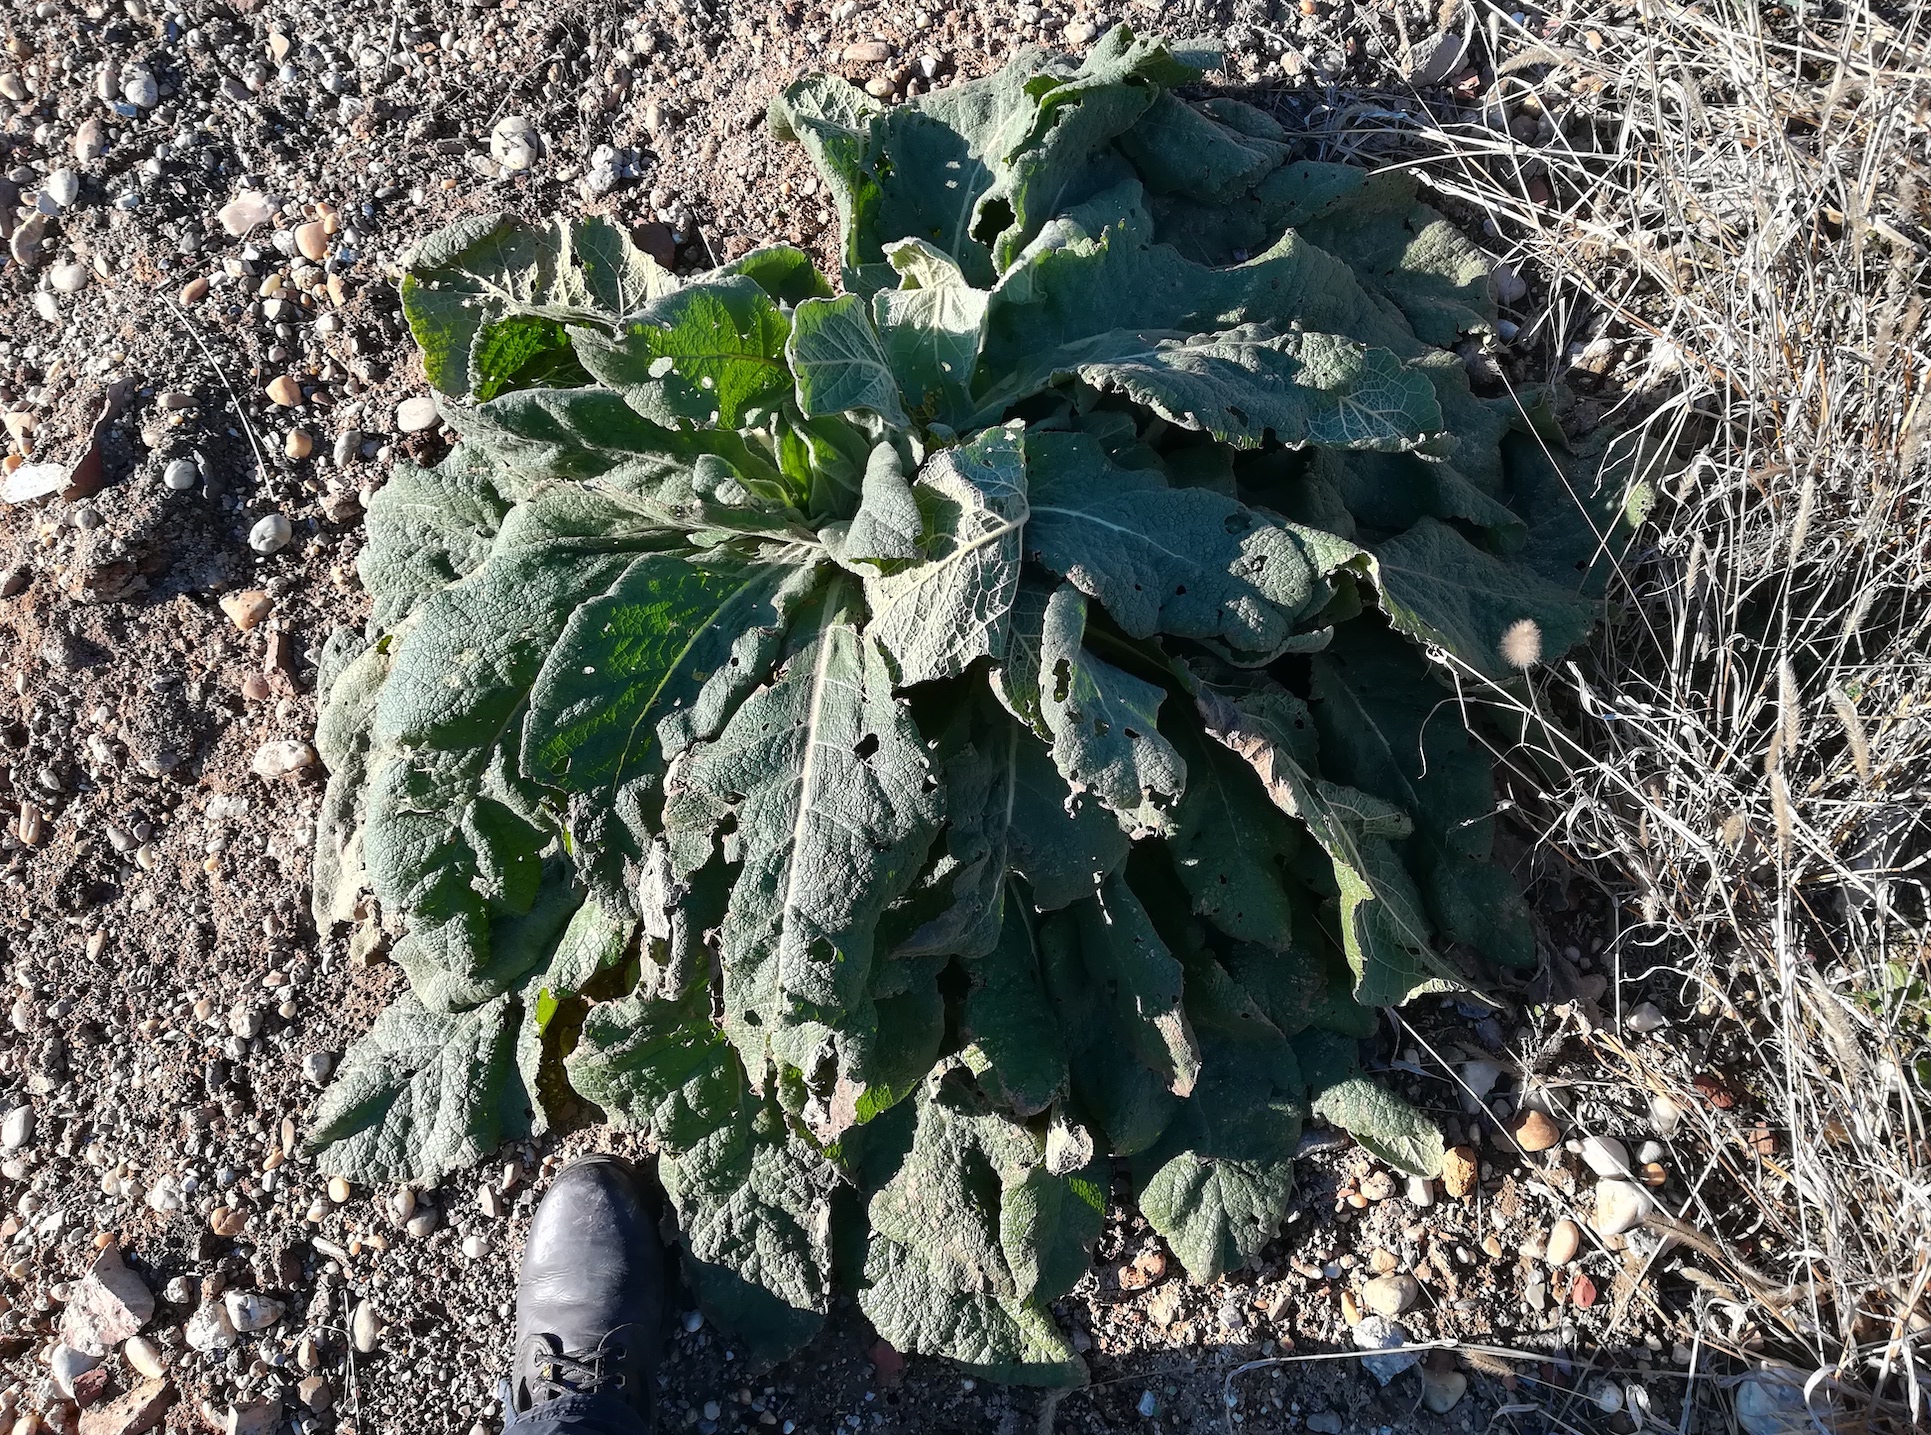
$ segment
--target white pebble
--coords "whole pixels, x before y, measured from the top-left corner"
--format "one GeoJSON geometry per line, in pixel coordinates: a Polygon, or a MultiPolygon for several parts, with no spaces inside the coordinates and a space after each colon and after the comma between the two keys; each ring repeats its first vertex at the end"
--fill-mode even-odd
{"type": "Polygon", "coordinates": [[[1502,1068],[1495,1063],[1479,1059],[1465,1063],[1461,1070],[1461,1077],[1473,1098],[1478,1101],[1485,1101],[1494,1089],[1502,1074],[1502,1068]]]}
{"type": "Polygon", "coordinates": [[[230,1323],[238,1332],[249,1333],[267,1329],[278,1323],[286,1311],[281,1302],[256,1291],[229,1291],[224,1298],[224,1306],[230,1323]]]}
{"type": "Polygon", "coordinates": [[[463,1239],[462,1249],[466,1257],[473,1260],[483,1259],[488,1250],[488,1241],[479,1233],[473,1233],[463,1239]]]}
{"type": "Polygon", "coordinates": [[[1630,1009],[1626,1014],[1625,1023],[1629,1030],[1638,1034],[1650,1034],[1663,1028],[1667,1023],[1665,1016],[1654,1003],[1644,1002],[1630,1009]]]}
{"type": "Polygon", "coordinates": [[[32,1106],[23,1104],[13,1108],[0,1123],[0,1145],[9,1150],[18,1150],[28,1145],[34,1136],[35,1116],[32,1106]]]}
{"type": "Polygon", "coordinates": [[[319,1087],[326,1083],[333,1069],[333,1058],[329,1052],[322,1051],[308,1053],[303,1062],[303,1076],[310,1084],[319,1087]]]}
{"type": "Polygon", "coordinates": [[[216,216],[224,230],[231,237],[242,237],[271,219],[274,207],[268,196],[256,191],[247,190],[242,192],[232,201],[222,207],[216,216]]]}
{"type": "Polygon", "coordinates": [[[193,459],[183,457],[171,461],[166,467],[163,474],[163,481],[166,487],[175,491],[186,491],[192,489],[200,482],[201,476],[198,465],[193,459]]]}
{"type": "Polygon", "coordinates": [[[41,192],[63,210],[73,205],[79,194],[79,175],[71,168],[63,167],[50,174],[41,192]]]}
{"type": "Polygon", "coordinates": [[[491,156],[509,173],[520,173],[533,168],[541,152],[541,139],[532,121],[524,115],[508,115],[499,120],[491,131],[489,145],[491,156]]]}
{"type": "Polygon", "coordinates": [[[316,751],[309,743],[295,740],[276,740],[262,744],[257,750],[251,762],[251,770],[266,781],[300,774],[320,762],[316,751]]]}
{"type": "Polygon", "coordinates": [[[1595,1227],[1599,1234],[1606,1236],[1624,1234],[1639,1225],[1651,1207],[1651,1199],[1643,1188],[1625,1180],[1606,1179],[1599,1182],[1596,1188],[1596,1204],[1595,1227]]]}
{"type": "Polygon", "coordinates": [[[1669,1138],[1686,1115],[1682,1107],[1666,1096],[1656,1095],[1651,1098],[1648,1114],[1652,1129],[1658,1137],[1669,1138]]]}
{"type": "Polygon", "coordinates": [[[74,1396],[74,1382],[80,1376],[98,1367],[101,1362],[101,1357],[86,1354],[63,1343],[56,1347],[49,1361],[52,1377],[59,1390],[71,1400],[74,1396]]]}
{"type": "Polygon", "coordinates": [[[1599,1175],[1609,1177],[1628,1177],[1631,1173],[1628,1151],[1622,1142],[1612,1137],[1590,1136],[1580,1141],[1580,1153],[1585,1163],[1599,1175]]]}
{"type": "Polygon", "coordinates": [[[420,432],[434,427],[440,421],[434,398],[426,395],[418,395],[403,401],[396,409],[395,419],[398,430],[404,433],[420,432]]]}

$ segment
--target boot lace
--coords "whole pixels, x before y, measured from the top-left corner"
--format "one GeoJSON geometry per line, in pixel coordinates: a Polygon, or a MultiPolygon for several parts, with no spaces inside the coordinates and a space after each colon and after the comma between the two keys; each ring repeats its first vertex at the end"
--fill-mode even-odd
{"type": "Polygon", "coordinates": [[[542,1403],[569,1395],[589,1395],[624,1387],[626,1380],[622,1367],[626,1357],[624,1346],[607,1344],[593,1351],[572,1353],[551,1349],[535,1351],[531,1361],[532,1376],[527,1383],[532,1403],[542,1403]]]}

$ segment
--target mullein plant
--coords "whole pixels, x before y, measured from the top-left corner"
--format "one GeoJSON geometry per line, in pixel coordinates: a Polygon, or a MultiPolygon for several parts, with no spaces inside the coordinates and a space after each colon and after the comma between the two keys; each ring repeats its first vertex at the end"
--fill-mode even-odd
{"type": "Polygon", "coordinates": [[[838,205],[842,294],[795,248],[767,247],[692,280],[662,270],[609,221],[462,220],[420,245],[403,281],[404,307],[457,444],[433,470],[403,464],[370,505],[360,575],[374,603],[367,626],[330,639],[318,744],[331,772],[316,845],[315,917],[389,932],[410,988],[346,1054],[310,1137],[324,1170],[379,1183],[444,1176],[592,1105],[652,1140],[700,1299],[751,1350],[777,1355],[807,1340],[841,1288],[899,1349],[945,1355],[995,1380],[1076,1384],[1086,1372],[1049,1310],[1084,1274],[1117,1178],[1198,1281],[1253,1259],[1287,1217],[1302,1123],[1317,1114],[1402,1171],[1432,1176],[1444,1152],[1435,1126],[1357,1066],[1377,1008],[1470,985],[1478,961],[1528,965],[1535,945],[1522,893],[1492,860],[1492,763],[1437,674],[1503,683],[1581,640],[1599,611],[1586,579],[1600,538],[1516,402],[1477,398],[1451,345],[1494,325],[1486,259],[1400,175],[1298,160],[1276,121],[1239,101],[1179,97],[1200,71],[1119,27],[1080,60],[1029,50],[992,76],[886,109],[835,77],[801,80],[770,108],[775,132],[804,146],[838,205]]]}

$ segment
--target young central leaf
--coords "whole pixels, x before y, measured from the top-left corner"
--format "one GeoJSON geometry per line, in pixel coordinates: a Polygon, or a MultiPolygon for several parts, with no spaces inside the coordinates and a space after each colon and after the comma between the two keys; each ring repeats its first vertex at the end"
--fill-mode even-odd
{"type": "Polygon", "coordinates": [[[865,577],[865,595],[872,614],[868,632],[892,659],[901,687],[958,675],[977,657],[1004,655],[1010,612],[1019,583],[1022,535],[1029,513],[1024,442],[1013,429],[989,429],[966,446],[944,450],[927,462],[911,488],[921,524],[916,559],[880,563],[865,577]]]}

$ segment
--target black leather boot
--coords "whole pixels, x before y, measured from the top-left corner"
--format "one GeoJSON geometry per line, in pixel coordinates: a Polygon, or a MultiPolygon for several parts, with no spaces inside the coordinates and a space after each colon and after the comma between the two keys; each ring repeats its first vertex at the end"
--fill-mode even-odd
{"type": "Polygon", "coordinates": [[[546,1402],[573,1395],[607,1394],[629,1404],[649,1430],[653,1418],[655,1374],[664,1337],[665,1279],[662,1248],[633,1171],[616,1156],[596,1155],[575,1162],[561,1170],[534,1213],[521,1264],[516,1300],[516,1342],[509,1379],[511,1409],[520,1417],[546,1402]]]}

